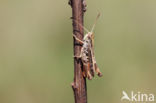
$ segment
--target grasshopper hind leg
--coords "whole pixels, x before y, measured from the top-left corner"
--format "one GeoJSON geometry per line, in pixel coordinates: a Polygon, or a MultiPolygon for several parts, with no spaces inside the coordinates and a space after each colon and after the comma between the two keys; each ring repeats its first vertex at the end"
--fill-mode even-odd
{"type": "Polygon", "coordinates": [[[103,76],[101,72],[100,71],[100,70],[95,62],[94,67],[95,65],[95,70],[98,76],[101,77],[103,76]]]}
{"type": "Polygon", "coordinates": [[[90,73],[90,67],[88,65],[90,64],[83,64],[83,75],[84,77],[89,79],[90,81],[92,79],[92,75],[90,73]]]}
{"type": "Polygon", "coordinates": [[[91,80],[92,80],[92,76],[90,70],[90,65],[89,62],[86,66],[86,74],[88,79],[91,80]]]}

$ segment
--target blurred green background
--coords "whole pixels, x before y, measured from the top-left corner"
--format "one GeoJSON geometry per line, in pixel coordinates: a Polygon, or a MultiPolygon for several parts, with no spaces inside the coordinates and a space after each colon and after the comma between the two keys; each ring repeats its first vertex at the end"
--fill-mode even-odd
{"type": "MultiPolygon", "coordinates": [[[[70,19],[71,15],[71,9],[68,5],[68,0],[0,0],[0,103],[74,103],[73,92],[69,84],[73,81],[73,52],[72,23],[70,19]]],[[[88,103],[121,103],[122,91],[125,90],[128,94],[132,91],[136,92],[140,91],[142,93],[152,93],[156,95],[156,20],[156,0],[99,0],[101,1],[93,0],[87,0],[87,11],[84,18],[86,28],[90,29],[99,11],[101,16],[97,23],[95,30],[95,54],[98,65],[103,74],[102,78],[95,77],[91,82],[87,80],[88,98],[88,103]]]]}

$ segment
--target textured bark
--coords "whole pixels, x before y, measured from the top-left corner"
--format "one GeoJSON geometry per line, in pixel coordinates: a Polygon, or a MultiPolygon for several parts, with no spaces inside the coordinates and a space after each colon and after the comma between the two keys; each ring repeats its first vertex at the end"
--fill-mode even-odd
{"type": "MultiPolygon", "coordinates": [[[[87,93],[86,78],[84,78],[82,73],[83,67],[81,60],[76,59],[75,57],[74,60],[74,83],[73,81],[72,86],[74,93],[75,103],[87,103],[87,93]]],[[[82,40],[84,35],[83,28],[80,26],[83,25],[83,17],[84,13],[86,10],[86,2],[83,1],[85,0],[70,0],[69,3],[70,4],[72,8],[72,12],[73,26],[73,35],[75,35],[77,37],[81,40],[82,40]]],[[[78,56],[79,55],[80,55],[81,48],[81,44],[80,46],[79,43],[75,40],[73,41],[74,47],[73,46],[74,51],[74,55],[78,56]]]]}

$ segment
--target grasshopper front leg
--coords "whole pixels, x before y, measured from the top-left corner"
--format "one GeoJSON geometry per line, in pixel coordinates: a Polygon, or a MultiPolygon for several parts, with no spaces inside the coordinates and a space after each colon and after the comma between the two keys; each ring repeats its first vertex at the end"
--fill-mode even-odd
{"type": "MultiPolygon", "coordinates": [[[[78,38],[73,34],[73,36],[75,39],[76,40],[82,45],[84,44],[84,42],[78,38]]],[[[74,54],[74,58],[80,59],[82,57],[81,54],[81,52],[79,56],[75,56],[74,54]]]]}
{"type": "Polygon", "coordinates": [[[84,44],[84,42],[78,38],[73,34],[73,36],[75,39],[76,40],[82,45],[84,44]]]}

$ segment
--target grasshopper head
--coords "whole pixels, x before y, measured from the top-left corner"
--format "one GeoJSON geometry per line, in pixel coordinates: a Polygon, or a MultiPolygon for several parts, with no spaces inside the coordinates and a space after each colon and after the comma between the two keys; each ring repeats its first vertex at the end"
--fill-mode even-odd
{"type": "Polygon", "coordinates": [[[91,32],[89,32],[88,35],[89,38],[93,40],[94,38],[94,34],[91,32]]]}
{"type": "Polygon", "coordinates": [[[92,41],[94,38],[94,34],[92,32],[91,37],[92,41]]]}
{"type": "Polygon", "coordinates": [[[92,40],[91,41],[93,47],[94,41],[94,34],[91,32],[89,32],[88,35],[88,39],[92,40]]]}

